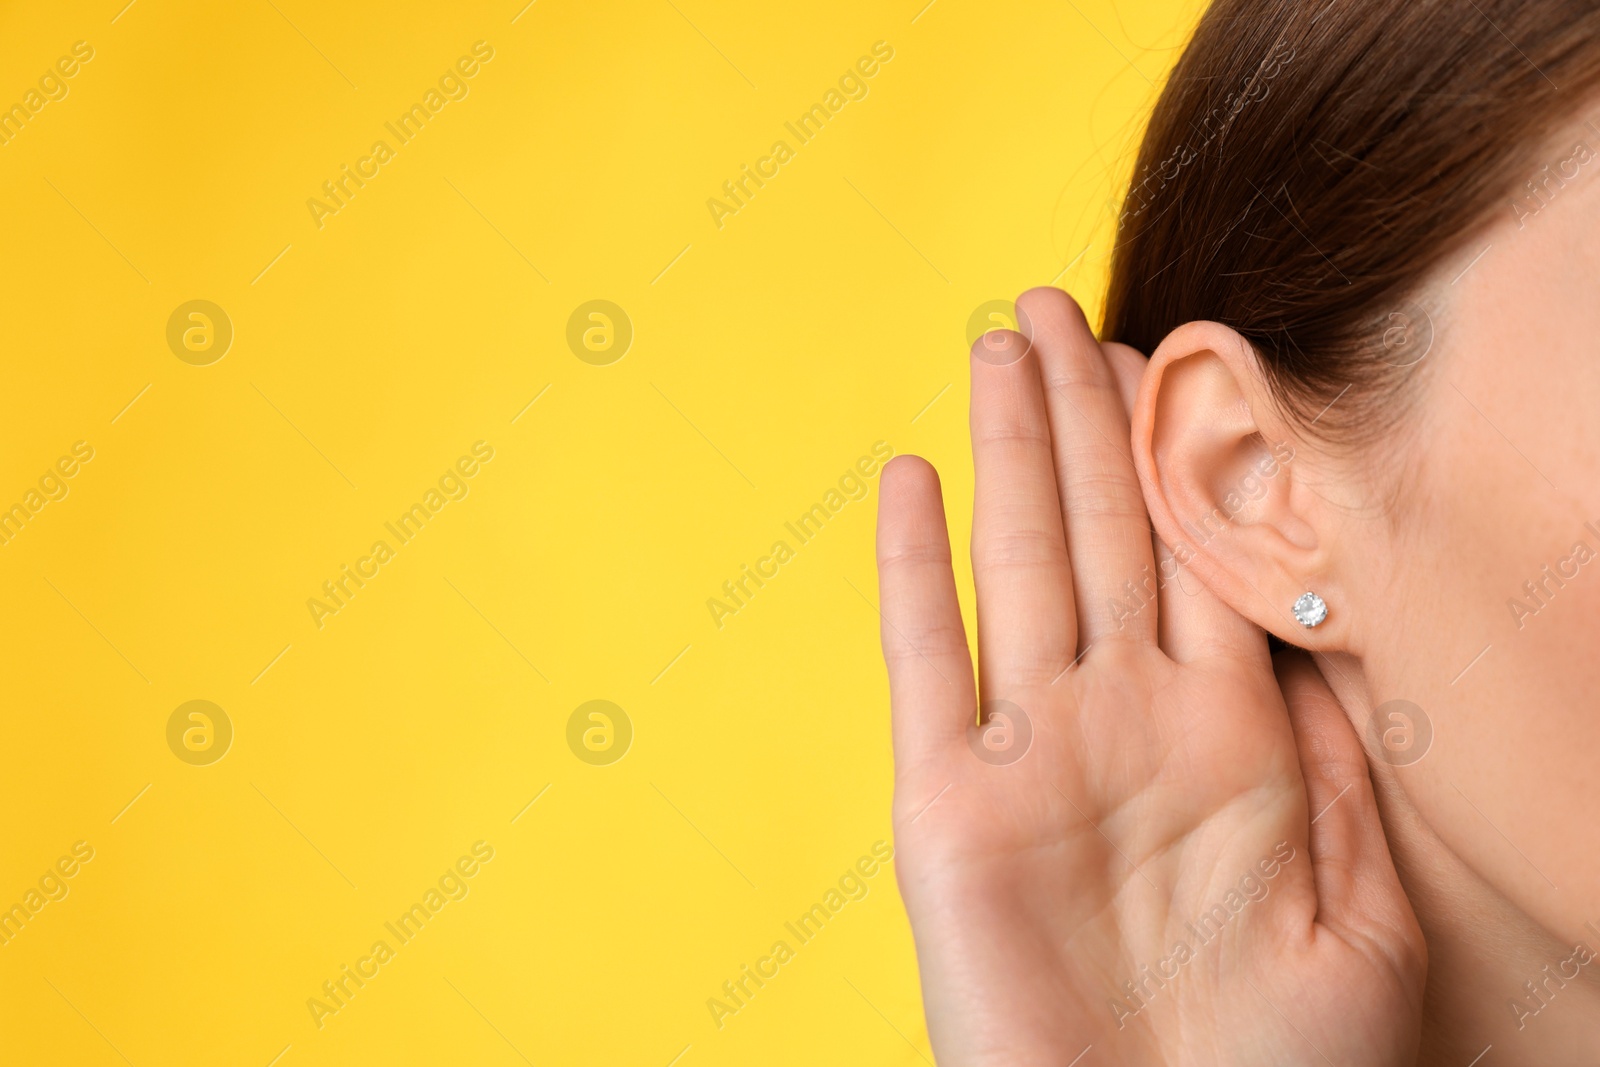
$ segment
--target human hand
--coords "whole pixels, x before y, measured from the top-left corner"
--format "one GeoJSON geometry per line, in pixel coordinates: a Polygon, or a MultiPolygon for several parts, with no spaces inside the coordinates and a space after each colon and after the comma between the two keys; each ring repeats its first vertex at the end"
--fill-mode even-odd
{"type": "Polygon", "coordinates": [[[944,1067],[1093,1064],[1310,1064],[1364,1067],[1415,1062],[1427,950],[1390,858],[1359,739],[1315,667],[1303,653],[1270,658],[1265,638],[1163,552],[1160,570],[1129,446],[1129,413],[1145,360],[1128,347],[1098,344],[1073,300],[1055,289],[1034,289],[1017,301],[1024,333],[990,333],[973,347],[971,426],[976,476],[972,552],[977,598],[979,675],[977,687],[957,598],[938,476],[920,457],[898,457],[884,469],[878,537],[884,647],[894,711],[896,870],[915,936],[931,1040],[944,1067]]]}

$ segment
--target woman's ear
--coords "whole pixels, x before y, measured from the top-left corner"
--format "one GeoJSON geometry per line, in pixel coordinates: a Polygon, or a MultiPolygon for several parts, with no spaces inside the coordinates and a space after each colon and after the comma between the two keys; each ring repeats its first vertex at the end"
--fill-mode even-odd
{"type": "Polygon", "coordinates": [[[1181,565],[1188,567],[1236,612],[1292,644],[1318,651],[1347,650],[1350,631],[1332,549],[1341,520],[1340,511],[1312,490],[1296,433],[1279,414],[1249,344],[1236,331],[1215,322],[1190,322],[1173,331],[1155,351],[1141,383],[1131,426],[1134,459],[1152,522],[1181,565]],[[1305,592],[1317,593],[1327,605],[1327,619],[1313,629],[1295,618],[1294,603],[1305,592]]]}

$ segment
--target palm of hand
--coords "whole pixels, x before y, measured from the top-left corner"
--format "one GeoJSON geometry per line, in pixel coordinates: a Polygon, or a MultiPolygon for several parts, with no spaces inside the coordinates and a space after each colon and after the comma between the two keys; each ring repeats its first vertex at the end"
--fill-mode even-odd
{"type": "Polygon", "coordinates": [[[936,477],[921,460],[899,459],[886,471],[880,537],[885,646],[895,706],[897,869],[918,944],[931,1037],[943,1064],[1087,1064],[1412,1063],[1417,1045],[1424,949],[1386,849],[1359,742],[1313,666],[1302,658],[1281,660],[1277,679],[1262,636],[1188,576],[1163,585],[1158,604],[1150,602],[1130,619],[1080,606],[1111,603],[1125,580],[1154,570],[1133,464],[1110,442],[1125,439],[1136,354],[1101,350],[1065,295],[1046,289],[1021,298],[1033,336],[990,340],[974,361],[973,432],[978,481],[973,540],[986,729],[971,724],[978,697],[957,607],[936,477]]]}

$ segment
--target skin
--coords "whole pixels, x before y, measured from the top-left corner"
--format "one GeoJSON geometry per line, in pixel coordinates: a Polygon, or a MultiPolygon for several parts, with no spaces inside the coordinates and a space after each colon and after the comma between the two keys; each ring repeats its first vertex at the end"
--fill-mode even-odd
{"type": "Polygon", "coordinates": [[[974,690],[935,475],[923,461],[902,457],[886,468],[880,522],[880,564],[896,745],[898,868],[922,966],[930,1030],[941,1063],[1068,1063],[1091,1043],[1083,1063],[1592,1064],[1600,1017],[1599,958],[1600,893],[1596,839],[1600,597],[1600,370],[1589,341],[1600,333],[1600,171],[1584,171],[1534,216],[1495,215],[1417,295],[1432,317],[1432,343],[1393,398],[1396,426],[1370,439],[1331,442],[1278,409],[1253,352],[1232,329],[1205,321],[1179,326],[1149,358],[1095,341],[1070,298],[1040,289],[1018,299],[1026,336],[994,335],[974,349],[972,422],[977,483],[973,544],[981,689],[974,690]],[[1297,850],[1269,888],[1130,1020],[1107,1008],[1118,984],[1166,953],[1182,928],[1283,839],[1297,850]],[[1031,749],[1013,764],[990,766],[966,742],[979,693],[1024,707],[1035,730],[1031,749]],[[1109,606],[1150,561],[1146,515],[1161,543],[1188,550],[1155,604],[1127,617],[1109,606]],[[1306,630],[1288,609],[1309,588],[1328,601],[1328,620],[1306,630]],[[1264,631],[1312,652],[1268,663],[1264,631]],[[1293,455],[1264,475],[1263,455],[1293,455]]]}
{"type": "MultiPolygon", "coordinates": [[[[1367,739],[1388,841],[1430,949],[1422,1063],[1466,1065],[1492,1047],[1482,1063],[1591,1064],[1600,1023],[1600,959],[1580,961],[1600,948],[1600,860],[1591,818],[1600,796],[1592,770],[1600,729],[1593,711],[1600,673],[1594,651],[1600,607],[1600,425],[1600,371],[1589,350],[1600,316],[1587,283],[1600,269],[1600,179],[1585,171],[1531,219],[1506,207],[1423,287],[1418,302],[1432,311],[1434,341],[1413,373],[1397,430],[1355,450],[1319,441],[1276,411],[1252,353],[1236,333],[1215,323],[1187,323],[1163,341],[1144,376],[1133,423],[1134,452],[1153,525],[1163,536],[1182,537],[1184,521],[1209,510],[1252,435],[1292,442],[1297,458],[1192,561],[1195,572],[1220,598],[1253,623],[1316,653],[1351,722],[1367,739]],[[1397,754],[1367,728],[1374,709],[1396,699],[1413,703],[1432,730],[1432,745],[1397,754]],[[1304,589],[1317,590],[1331,605],[1327,622],[1309,631],[1289,619],[1287,608],[1304,589]],[[1523,585],[1544,583],[1536,602],[1523,585]]],[[[1551,159],[1569,156],[1574,134],[1552,150],[1551,159]]]]}
{"type": "Polygon", "coordinates": [[[1097,345],[1075,303],[1057,290],[1032,290],[1017,301],[1028,334],[991,334],[973,347],[972,428],[977,476],[972,557],[978,597],[978,686],[959,613],[939,487],[933,469],[916,457],[897,458],[884,470],[879,535],[884,644],[893,701],[897,872],[916,938],[932,1040],[942,1065],[1066,1065],[1091,1047],[1098,1064],[1411,1064],[1417,1044],[1426,951],[1384,844],[1360,743],[1315,669],[1303,655],[1271,661],[1264,636],[1189,575],[1178,575],[1136,613],[1115,608],[1125,578],[1159,572],[1128,442],[1128,411],[1142,359],[1127,349],[1097,345]],[[1024,718],[1034,735],[1026,751],[984,749],[974,720],[979,697],[1001,701],[1014,739],[1024,718]],[[1221,916],[1200,936],[1188,926],[1215,907],[1221,916]],[[1144,981],[1143,995],[1128,996],[1123,981],[1144,981]]]}

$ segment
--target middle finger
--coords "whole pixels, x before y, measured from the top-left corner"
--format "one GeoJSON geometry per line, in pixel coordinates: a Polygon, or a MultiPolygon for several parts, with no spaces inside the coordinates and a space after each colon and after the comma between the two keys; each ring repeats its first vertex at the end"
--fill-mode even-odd
{"type": "Polygon", "coordinates": [[[1065,507],[1066,540],[1077,578],[1079,639],[1084,647],[1117,636],[1153,644],[1157,633],[1157,575],[1152,552],[1151,529],[1131,455],[1129,417],[1114,370],[1076,303],[1060,289],[1042,288],[1027,292],[1017,300],[1018,318],[1029,328],[1041,367],[1055,455],[1055,469],[1065,507]]]}

